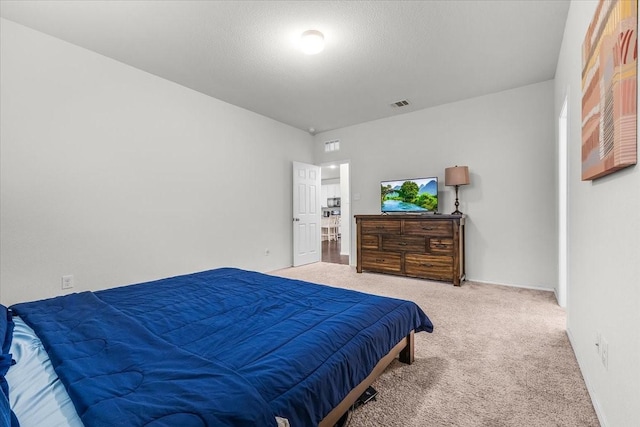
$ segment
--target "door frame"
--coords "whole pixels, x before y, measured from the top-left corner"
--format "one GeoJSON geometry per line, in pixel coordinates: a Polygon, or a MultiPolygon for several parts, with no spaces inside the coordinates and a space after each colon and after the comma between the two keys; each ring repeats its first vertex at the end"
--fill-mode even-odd
{"type": "Polygon", "coordinates": [[[348,171],[344,177],[342,173],[339,174],[339,178],[341,189],[341,222],[343,229],[341,244],[341,256],[343,249],[344,243],[346,240],[348,250],[346,254],[348,257],[348,265],[351,265],[354,243],[355,231],[355,224],[351,207],[351,163],[349,159],[344,159],[328,162],[324,162],[320,164],[320,167],[335,165],[337,165],[339,169],[344,164],[348,165],[348,171]],[[344,186],[346,189],[346,198],[343,192],[343,182],[345,179],[344,186]],[[345,206],[346,208],[346,216],[345,213],[345,206]]]}
{"type": "Polygon", "coordinates": [[[567,306],[567,298],[569,275],[569,251],[568,226],[569,204],[568,200],[569,192],[569,165],[568,156],[570,131],[569,130],[569,92],[567,88],[558,118],[558,285],[557,300],[559,305],[565,309],[567,306]]]}

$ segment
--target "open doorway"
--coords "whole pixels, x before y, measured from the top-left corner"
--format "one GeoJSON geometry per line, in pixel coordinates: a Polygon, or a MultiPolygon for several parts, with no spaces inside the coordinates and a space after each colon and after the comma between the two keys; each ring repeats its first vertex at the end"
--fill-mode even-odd
{"type": "Polygon", "coordinates": [[[321,164],[321,180],[322,230],[321,236],[322,254],[322,261],[348,265],[350,261],[351,221],[349,187],[349,161],[344,161],[321,164]]]}

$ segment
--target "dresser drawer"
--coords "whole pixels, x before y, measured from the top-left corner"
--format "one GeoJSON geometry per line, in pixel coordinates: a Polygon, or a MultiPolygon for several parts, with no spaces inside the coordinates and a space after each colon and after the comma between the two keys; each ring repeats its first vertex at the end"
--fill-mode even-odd
{"type": "Polygon", "coordinates": [[[364,234],[362,236],[360,244],[363,249],[368,249],[379,250],[380,248],[379,239],[380,239],[379,235],[371,234],[364,234]]]}
{"type": "Polygon", "coordinates": [[[422,253],[426,252],[426,238],[422,236],[400,236],[386,235],[382,236],[382,251],[403,251],[418,252],[422,253]]]}
{"type": "Polygon", "coordinates": [[[436,279],[445,279],[450,280],[453,274],[453,257],[447,256],[439,256],[416,254],[406,254],[405,259],[405,273],[408,275],[436,279]]]}
{"type": "Polygon", "coordinates": [[[362,250],[362,268],[366,270],[374,270],[395,273],[401,272],[401,253],[396,253],[362,250]]]}
{"type": "Polygon", "coordinates": [[[400,234],[401,230],[401,222],[396,220],[374,220],[370,221],[364,221],[361,226],[363,234],[400,234]]]}
{"type": "Polygon", "coordinates": [[[434,254],[453,255],[454,244],[453,239],[443,238],[430,238],[428,247],[430,253],[434,254]]]}
{"type": "Polygon", "coordinates": [[[420,220],[404,220],[404,234],[436,236],[451,237],[453,236],[453,225],[452,221],[440,220],[418,221],[420,220]]]}

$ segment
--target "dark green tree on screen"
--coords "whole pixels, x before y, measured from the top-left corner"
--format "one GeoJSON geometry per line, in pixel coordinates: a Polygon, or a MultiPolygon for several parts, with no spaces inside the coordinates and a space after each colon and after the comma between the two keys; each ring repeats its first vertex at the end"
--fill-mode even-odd
{"type": "Polygon", "coordinates": [[[384,204],[384,201],[386,197],[388,194],[393,192],[394,191],[391,186],[392,185],[387,185],[385,186],[381,185],[381,204],[384,204]]]}
{"type": "Polygon", "coordinates": [[[415,182],[407,181],[403,183],[398,192],[400,196],[403,201],[409,203],[413,203],[417,197],[419,190],[418,186],[415,182]]]}

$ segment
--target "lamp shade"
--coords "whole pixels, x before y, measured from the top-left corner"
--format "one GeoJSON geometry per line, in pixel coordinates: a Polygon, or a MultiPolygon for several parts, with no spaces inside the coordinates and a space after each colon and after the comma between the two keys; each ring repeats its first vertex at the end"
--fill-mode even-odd
{"type": "Polygon", "coordinates": [[[466,185],[470,183],[469,175],[469,171],[467,166],[453,166],[445,169],[445,185],[447,186],[466,185]]]}

